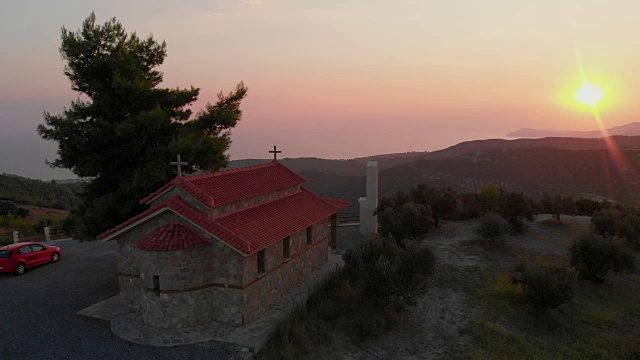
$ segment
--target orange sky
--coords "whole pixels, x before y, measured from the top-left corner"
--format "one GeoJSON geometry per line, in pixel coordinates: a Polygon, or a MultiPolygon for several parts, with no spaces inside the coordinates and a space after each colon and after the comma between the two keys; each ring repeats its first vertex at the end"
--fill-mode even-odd
{"type": "Polygon", "coordinates": [[[232,158],[267,157],[269,148],[276,144],[290,157],[308,156],[344,158],[380,153],[439,149],[465,140],[500,137],[521,127],[584,130],[598,127],[587,109],[571,106],[571,91],[580,84],[574,49],[580,49],[588,76],[606,87],[609,95],[602,112],[606,127],[636,121],[640,103],[631,100],[639,91],[640,29],[640,2],[632,0],[551,0],[525,1],[500,0],[400,1],[350,1],[346,0],[306,1],[139,1],[26,1],[8,4],[0,16],[0,42],[5,50],[0,55],[0,120],[3,134],[33,132],[44,110],[58,112],[75,97],[62,73],[63,63],[57,51],[60,26],[76,29],[92,10],[101,22],[114,15],[130,30],[168,41],[168,56],[163,68],[166,87],[197,85],[202,90],[197,109],[214,100],[217,92],[231,90],[241,79],[249,88],[249,95],[243,105],[244,118],[232,134],[232,158]]]}

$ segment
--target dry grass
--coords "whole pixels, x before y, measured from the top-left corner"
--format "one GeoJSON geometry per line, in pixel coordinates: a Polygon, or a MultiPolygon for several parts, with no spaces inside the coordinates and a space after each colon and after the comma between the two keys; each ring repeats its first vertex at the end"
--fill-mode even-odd
{"type": "Polygon", "coordinates": [[[575,296],[572,303],[561,305],[558,309],[541,312],[533,312],[522,302],[520,289],[509,283],[513,264],[521,259],[536,264],[568,266],[569,262],[567,255],[559,255],[564,251],[563,247],[570,244],[575,235],[589,228],[585,219],[564,217],[561,224],[548,220],[532,225],[532,231],[527,235],[511,238],[506,244],[516,251],[495,252],[484,257],[483,286],[467,287],[467,291],[482,308],[480,316],[473,321],[469,329],[473,335],[473,349],[462,357],[477,359],[640,359],[640,274],[615,277],[611,274],[607,284],[600,286],[579,278],[575,296]]]}
{"type": "Polygon", "coordinates": [[[13,231],[19,231],[28,235],[33,235],[38,222],[44,219],[51,220],[54,224],[59,222],[68,216],[69,211],[65,210],[47,208],[28,205],[22,205],[18,204],[18,207],[29,209],[29,215],[25,218],[19,218],[12,221],[12,226],[0,226],[0,246],[12,243],[12,239],[11,235],[13,231]]]}
{"type": "Polygon", "coordinates": [[[26,218],[37,223],[41,219],[47,218],[55,221],[57,220],[61,220],[67,217],[70,211],[65,210],[46,208],[27,205],[17,205],[20,207],[25,208],[29,210],[29,216],[26,218]]]}

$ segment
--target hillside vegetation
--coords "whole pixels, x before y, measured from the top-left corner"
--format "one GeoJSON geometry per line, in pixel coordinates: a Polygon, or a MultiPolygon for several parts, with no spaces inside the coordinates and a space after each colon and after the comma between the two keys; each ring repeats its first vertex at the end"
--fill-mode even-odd
{"type": "MultiPolygon", "coordinates": [[[[434,271],[428,280],[425,294],[410,307],[392,331],[380,333],[362,342],[355,342],[357,334],[347,335],[328,325],[322,336],[311,337],[318,330],[318,321],[312,316],[294,315],[281,325],[259,358],[296,359],[479,359],[639,359],[640,352],[640,306],[637,300],[640,296],[640,273],[617,274],[613,271],[607,274],[604,286],[576,275],[568,251],[576,238],[590,231],[590,217],[568,217],[559,222],[548,215],[538,217],[525,234],[507,235],[497,244],[478,239],[473,230],[483,220],[452,221],[429,233],[423,243],[434,252],[436,259],[434,271]],[[524,263],[527,269],[537,269],[538,273],[529,271],[528,280],[517,276],[524,263]],[[555,272],[539,271],[563,269],[567,279],[552,276],[555,272]],[[550,299],[559,301],[553,303],[537,301],[550,299]],[[545,282],[535,283],[536,276],[545,282]]],[[[305,312],[327,314],[328,304],[316,311],[314,301],[309,301],[305,312]]],[[[354,287],[342,287],[342,294],[349,295],[355,293],[354,287]]],[[[370,318],[377,317],[378,313],[370,312],[370,318]]],[[[321,291],[311,297],[325,296],[321,291]]]]}
{"type": "Polygon", "coordinates": [[[22,177],[15,175],[2,174],[0,177],[0,198],[10,200],[18,204],[23,204],[42,207],[58,209],[70,209],[77,200],[77,192],[80,188],[79,184],[59,185],[54,182],[46,182],[22,177]]]}
{"type": "MultiPolygon", "coordinates": [[[[437,151],[388,154],[345,160],[334,160],[314,158],[283,159],[279,161],[308,179],[305,186],[322,196],[332,197],[351,201],[354,205],[349,211],[357,211],[357,199],[364,195],[364,179],[367,160],[377,160],[380,168],[379,183],[380,197],[389,196],[400,190],[406,191],[420,183],[435,187],[449,187],[461,193],[477,193],[489,183],[493,183],[508,191],[522,192],[531,197],[540,198],[543,193],[562,194],[578,198],[585,194],[596,195],[600,198],[624,201],[640,201],[640,165],[637,160],[640,155],[640,136],[613,136],[609,138],[553,138],[508,140],[496,139],[468,141],[437,151]],[[616,151],[607,150],[611,143],[615,143],[616,151]]],[[[260,164],[269,161],[263,158],[231,161],[230,168],[260,164]]]]}
{"type": "MultiPolygon", "coordinates": [[[[449,187],[461,193],[477,193],[489,183],[493,183],[508,191],[521,192],[531,197],[539,199],[543,193],[562,194],[579,199],[584,194],[593,194],[603,198],[625,202],[634,202],[640,200],[640,150],[624,149],[619,151],[599,150],[570,150],[554,148],[526,148],[510,150],[497,149],[480,151],[444,159],[423,159],[381,170],[379,174],[380,197],[389,196],[400,190],[407,191],[421,182],[436,187],[449,187]]],[[[364,195],[364,187],[353,186],[360,183],[365,184],[363,175],[360,182],[356,177],[317,171],[308,171],[303,174],[308,180],[307,186],[322,196],[342,198],[351,201],[364,195]],[[353,189],[352,193],[345,194],[345,189],[353,189]]]]}

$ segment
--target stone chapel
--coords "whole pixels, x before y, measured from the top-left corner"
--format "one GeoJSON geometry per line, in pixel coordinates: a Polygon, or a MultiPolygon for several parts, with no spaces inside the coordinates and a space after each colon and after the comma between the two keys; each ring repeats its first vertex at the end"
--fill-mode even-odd
{"type": "Polygon", "coordinates": [[[118,266],[121,304],[141,311],[144,323],[161,328],[183,328],[206,324],[215,321],[236,325],[247,324],[257,317],[292,287],[304,280],[328,259],[328,247],[337,248],[337,212],[351,206],[349,202],[319,197],[303,186],[305,179],[275,160],[265,164],[191,176],[179,176],[142,200],[141,203],[149,205],[149,209],[99,236],[102,241],[116,240],[118,244],[118,266]],[[329,227],[331,231],[331,244],[329,244],[329,227]]]}

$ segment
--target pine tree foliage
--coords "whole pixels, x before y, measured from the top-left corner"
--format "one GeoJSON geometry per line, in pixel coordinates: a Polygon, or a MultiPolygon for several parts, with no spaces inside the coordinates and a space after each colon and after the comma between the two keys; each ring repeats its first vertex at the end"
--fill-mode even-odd
{"type": "Polygon", "coordinates": [[[182,170],[187,173],[199,170],[216,170],[227,165],[228,157],[225,153],[231,144],[230,131],[241,118],[240,102],[247,95],[247,89],[242,82],[228,95],[220,93],[216,104],[207,104],[203,110],[194,115],[189,107],[198,99],[199,89],[194,87],[169,89],[160,87],[164,75],[158,69],[166,57],[166,44],[155,40],[152,36],[141,38],[135,33],[128,34],[120,22],[114,18],[101,25],[96,22],[96,16],[92,13],[75,32],[62,27],[60,54],[66,62],[64,73],[70,80],[72,89],[80,93],[80,97],[59,115],[44,113],[44,124],[39,125],[38,132],[44,139],[59,142],[58,157],[50,166],[70,169],[79,176],[92,179],[85,186],[79,207],[73,212],[85,237],[91,238],[144,209],[137,201],[176,176],[176,169],[168,164],[179,154],[190,165],[182,170]]]}

